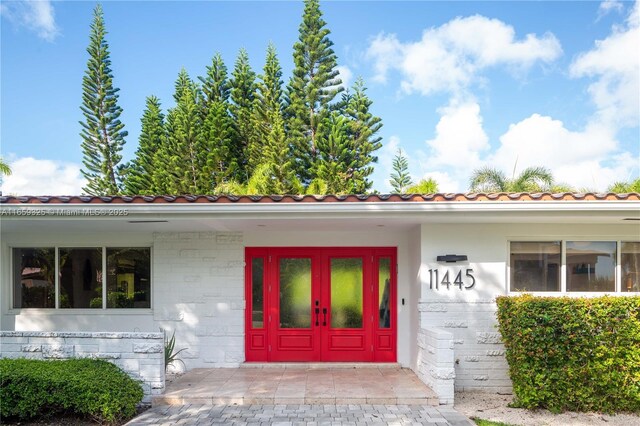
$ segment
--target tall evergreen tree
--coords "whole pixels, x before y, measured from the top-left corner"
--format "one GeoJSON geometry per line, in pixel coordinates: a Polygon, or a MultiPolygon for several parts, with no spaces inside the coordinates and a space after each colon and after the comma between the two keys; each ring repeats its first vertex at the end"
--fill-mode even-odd
{"type": "Polygon", "coordinates": [[[355,163],[353,175],[353,186],[355,193],[364,194],[372,187],[372,183],[368,178],[374,171],[372,164],[377,162],[377,158],[373,153],[382,147],[382,137],[376,135],[382,126],[381,118],[374,116],[370,111],[371,101],[366,94],[366,88],[362,79],[358,78],[353,87],[353,92],[343,94],[343,106],[344,114],[349,118],[349,136],[353,145],[353,154],[355,158],[355,163]]]}
{"type": "Polygon", "coordinates": [[[117,169],[122,157],[121,152],[128,132],[123,130],[124,125],[119,118],[122,110],[118,103],[118,88],[113,87],[113,79],[109,49],[105,37],[107,33],[105,27],[102,7],[99,3],[94,10],[94,16],[90,31],[90,42],[87,50],[89,57],[83,81],[82,111],[85,118],[81,123],[82,128],[81,132],[84,168],[81,172],[88,181],[83,190],[92,195],[120,194],[117,169]]]}
{"type": "Polygon", "coordinates": [[[288,87],[288,103],[287,107],[288,133],[294,145],[295,151],[297,173],[306,182],[311,179],[309,172],[316,161],[319,135],[319,127],[329,113],[329,105],[336,95],[342,90],[337,68],[337,58],[332,48],[333,44],[329,38],[330,31],[325,27],[326,23],[323,19],[318,0],[305,0],[305,4],[303,16],[299,29],[299,40],[294,45],[294,66],[293,74],[288,87]]]}
{"type": "Polygon", "coordinates": [[[126,178],[123,183],[125,194],[139,195],[156,194],[157,191],[153,183],[153,176],[155,165],[154,157],[159,150],[162,149],[166,139],[166,134],[164,122],[164,115],[161,108],[160,100],[154,96],[149,96],[146,100],[146,105],[141,122],[141,133],[139,139],[139,145],[134,159],[127,169],[126,178]]]}
{"type": "Polygon", "coordinates": [[[393,189],[394,193],[402,194],[406,192],[407,188],[413,184],[408,169],[408,160],[400,148],[399,148],[393,160],[392,165],[393,171],[391,175],[390,183],[393,189]]]}
{"type": "Polygon", "coordinates": [[[204,161],[202,172],[209,183],[209,191],[221,184],[230,180],[243,181],[247,179],[242,179],[240,159],[240,153],[237,142],[237,134],[234,128],[234,122],[227,109],[227,103],[219,101],[215,101],[209,106],[207,115],[203,124],[203,147],[204,161]]]}
{"type": "Polygon", "coordinates": [[[180,73],[176,82],[176,92],[173,97],[178,100],[175,107],[169,110],[166,120],[167,141],[154,157],[155,168],[153,174],[153,182],[157,192],[172,194],[194,194],[205,193],[212,188],[202,172],[205,159],[206,152],[203,148],[202,123],[198,102],[200,95],[199,88],[189,77],[184,68],[180,73]]]}
{"type": "Polygon", "coordinates": [[[354,173],[357,163],[354,153],[352,141],[349,136],[349,126],[348,119],[335,110],[325,119],[320,127],[323,135],[318,140],[318,155],[314,167],[314,174],[316,178],[325,182],[327,186],[327,192],[333,194],[345,194],[354,192],[354,173]]]}
{"type": "Polygon", "coordinates": [[[275,126],[273,122],[275,118],[280,117],[281,121],[283,112],[282,71],[274,44],[270,43],[267,49],[267,53],[263,73],[259,78],[251,119],[251,132],[247,154],[248,170],[252,171],[259,165],[265,162],[265,147],[267,143],[267,139],[272,130],[275,126]]]}
{"type": "Polygon", "coordinates": [[[206,67],[207,72],[205,76],[198,77],[202,84],[202,90],[204,98],[204,114],[208,113],[208,106],[216,102],[228,103],[230,92],[230,84],[228,78],[227,68],[220,53],[217,53],[213,56],[211,65],[206,67]]]}
{"type": "Polygon", "coordinates": [[[230,83],[231,89],[231,98],[232,104],[230,108],[232,117],[234,121],[237,134],[237,142],[239,165],[239,173],[242,175],[247,166],[249,151],[249,146],[252,133],[252,126],[251,117],[255,102],[256,90],[256,76],[254,71],[250,67],[248,54],[245,49],[241,49],[238,55],[230,83]]]}

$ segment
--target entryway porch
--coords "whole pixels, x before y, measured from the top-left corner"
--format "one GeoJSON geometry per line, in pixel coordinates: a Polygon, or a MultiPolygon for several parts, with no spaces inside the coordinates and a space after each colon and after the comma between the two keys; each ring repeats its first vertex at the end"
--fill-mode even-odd
{"type": "Polygon", "coordinates": [[[165,394],[153,397],[153,405],[216,404],[236,404],[240,405],[263,404],[408,404],[437,406],[439,401],[435,393],[422,382],[411,370],[394,363],[333,363],[329,364],[289,363],[247,363],[238,368],[194,369],[179,377],[166,387],[165,394]]]}

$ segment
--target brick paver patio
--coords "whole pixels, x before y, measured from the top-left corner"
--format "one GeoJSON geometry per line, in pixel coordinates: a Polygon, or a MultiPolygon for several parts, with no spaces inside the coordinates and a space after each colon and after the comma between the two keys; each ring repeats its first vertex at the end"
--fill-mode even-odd
{"type": "Polygon", "coordinates": [[[126,424],[131,426],[144,425],[210,425],[214,424],[229,425],[271,425],[275,426],[320,425],[351,425],[355,426],[384,425],[422,425],[445,426],[469,426],[475,424],[451,407],[446,406],[438,407],[419,405],[364,405],[356,404],[314,405],[291,404],[287,405],[204,405],[156,406],[126,424]]]}

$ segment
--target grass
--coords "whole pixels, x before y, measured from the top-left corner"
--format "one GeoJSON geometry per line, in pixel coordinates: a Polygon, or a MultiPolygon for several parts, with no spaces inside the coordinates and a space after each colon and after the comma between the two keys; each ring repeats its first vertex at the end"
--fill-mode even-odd
{"type": "Polygon", "coordinates": [[[490,421],[491,420],[487,420],[476,418],[472,418],[473,421],[479,426],[516,426],[507,423],[490,421]]]}

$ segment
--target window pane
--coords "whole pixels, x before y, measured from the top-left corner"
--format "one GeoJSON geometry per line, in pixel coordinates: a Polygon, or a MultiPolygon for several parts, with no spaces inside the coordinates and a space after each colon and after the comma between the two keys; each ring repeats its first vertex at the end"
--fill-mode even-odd
{"type": "Polygon", "coordinates": [[[640,242],[622,242],[621,252],[622,286],[621,290],[624,292],[640,292],[640,242]]]}
{"type": "Polygon", "coordinates": [[[331,328],[362,328],[363,320],[363,267],[361,258],[332,258],[331,263],[331,328]]]}
{"type": "Polygon", "coordinates": [[[60,248],[59,251],[60,295],[60,308],[102,308],[102,248],[60,248]]]}
{"type": "Polygon", "coordinates": [[[379,258],[379,328],[390,328],[390,282],[391,278],[390,265],[391,258],[379,258]]]}
{"type": "Polygon", "coordinates": [[[510,291],[560,291],[560,278],[561,246],[559,241],[552,242],[511,242],[510,247],[510,291]]]}
{"type": "Polygon", "coordinates": [[[609,291],[615,291],[616,242],[593,242],[581,241],[579,242],[567,242],[566,257],[567,291],[589,292],[592,291],[600,292],[609,291]]]}
{"type": "Polygon", "coordinates": [[[150,300],[150,248],[107,248],[107,308],[150,308],[151,305],[150,300]]]}
{"type": "Polygon", "coordinates": [[[252,265],[251,273],[252,281],[252,328],[263,328],[264,324],[263,303],[263,292],[264,270],[264,258],[252,258],[252,265]]]}
{"type": "Polygon", "coordinates": [[[311,328],[311,259],[307,258],[281,258],[279,275],[280,281],[280,328],[311,328]]]}
{"type": "Polygon", "coordinates": [[[14,294],[14,308],[55,308],[55,248],[13,248],[14,294]]]}

